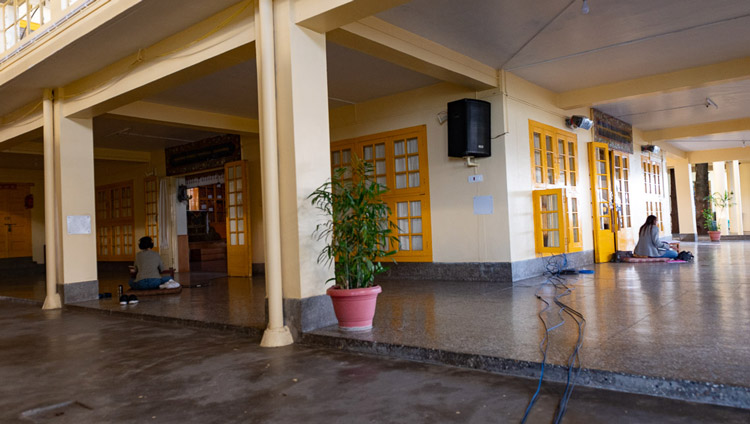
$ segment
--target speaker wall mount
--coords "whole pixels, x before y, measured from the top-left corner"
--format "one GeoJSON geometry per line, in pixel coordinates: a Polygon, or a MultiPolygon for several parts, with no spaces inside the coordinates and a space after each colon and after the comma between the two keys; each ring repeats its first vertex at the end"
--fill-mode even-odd
{"type": "Polygon", "coordinates": [[[585,116],[578,115],[574,115],[569,118],[565,118],[565,125],[570,128],[574,130],[580,128],[585,130],[589,130],[593,125],[593,121],[585,116]]]}

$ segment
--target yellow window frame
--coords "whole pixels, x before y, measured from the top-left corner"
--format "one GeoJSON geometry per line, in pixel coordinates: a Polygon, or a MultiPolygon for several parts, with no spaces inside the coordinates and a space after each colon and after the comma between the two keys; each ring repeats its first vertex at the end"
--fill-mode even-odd
{"type": "Polygon", "coordinates": [[[400,218],[408,221],[409,227],[403,233],[395,232],[394,237],[409,237],[409,250],[399,250],[392,258],[399,262],[432,262],[431,220],[429,188],[429,177],[426,126],[422,125],[350,139],[333,142],[331,146],[331,170],[350,166],[344,159],[347,152],[373,164],[375,178],[388,187],[388,192],[383,195],[383,199],[391,209],[389,220],[398,226],[397,205],[404,202],[420,202],[419,215],[412,215],[412,205],[409,203],[409,216],[400,218]],[[412,250],[414,237],[421,238],[422,250],[412,250]],[[376,153],[377,146],[382,144],[385,148],[385,157],[376,153]],[[416,140],[416,152],[409,149],[409,140],[416,140]],[[403,153],[396,152],[396,146],[399,142],[404,148],[403,153]],[[401,182],[407,185],[402,188],[397,188],[397,178],[401,178],[401,182]],[[403,166],[399,172],[396,171],[397,162],[403,166]],[[385,173],[381,162],[385,160],[385,173]],[[366,155],[366,148],[373,153],[366,155]],[[421,228],[417,225],[421,221],[421,228]]]}
{"type": "Polygon", "coordinates": [[[531,162],[531,176],[533,186],[541,188],[561,186],[576,187],[579,181],[578,151],[577,136],[573,133],[531,120],[529,121],[530,158],[531,162]]]}
{"type": "Polygon", "coordinates": [[[580,203],[574,193],[563,188],[556,188],[552,189],[532,190],[534,222],[535,226],[535,247],[537,253],[546,254],[557,254],[583,251],[583,237],[581,229],[580,203]],[[556,243],[550,243],[551,239],[556,243]],[[554,195],[554,199],[549,198],[554,195]]]}

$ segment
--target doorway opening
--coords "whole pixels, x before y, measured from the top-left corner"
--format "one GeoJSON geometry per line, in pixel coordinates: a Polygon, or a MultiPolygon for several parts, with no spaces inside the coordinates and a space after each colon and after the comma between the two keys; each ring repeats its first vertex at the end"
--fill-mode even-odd
{"type": "Polygon", "coordinates": [[[186,176],[186,182],[188,198],[187,222],[190,264],[190,269],[194,271],[215,272],[227,272],[227,246],[224,169],[218,169],[207,172],[186,176]]]}

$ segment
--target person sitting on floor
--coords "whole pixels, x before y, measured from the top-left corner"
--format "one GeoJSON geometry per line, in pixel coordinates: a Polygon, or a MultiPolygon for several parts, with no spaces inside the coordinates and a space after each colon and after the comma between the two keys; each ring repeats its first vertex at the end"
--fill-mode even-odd
{"type": "Polygon", "coordinates": [[[659,236],[659,228],[657,224],[657,217],[649,214],[644,225],[639,228],[639,240],[633,252],[635,255],[656,258],[669,258],[673,259],[678,256],[678,252],[670,248],[669,243],[665,241],[660,241],[659,236]]]}
{"type": "Polygon", "coordinates": [[[165,268],[159,254],[151,249],[154,247],[153,240],[147,236],[139,239],[139,247],[141,251],[137,253],[134,265],[136,273],[136,277],[128,282],[132,290],[150,290],[160,288],[164,289],[181,287],[180,285],[168,276],[162,277],[161,273],[165,268]]]}

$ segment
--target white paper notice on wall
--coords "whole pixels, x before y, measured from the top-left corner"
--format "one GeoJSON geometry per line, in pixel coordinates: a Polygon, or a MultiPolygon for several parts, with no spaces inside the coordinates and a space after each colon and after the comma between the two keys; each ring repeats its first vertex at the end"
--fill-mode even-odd
{"type": "Polygon", "coordinates": [[[91,215],[74,215],[72,216],[67,216],[67,230],[68,234],[91,234],[91,215]]]}
{"type": "Polygon", "coordinates": [[[493,196],[474,196],[474,215],[484,215],[493,214],[493,196]]]}

